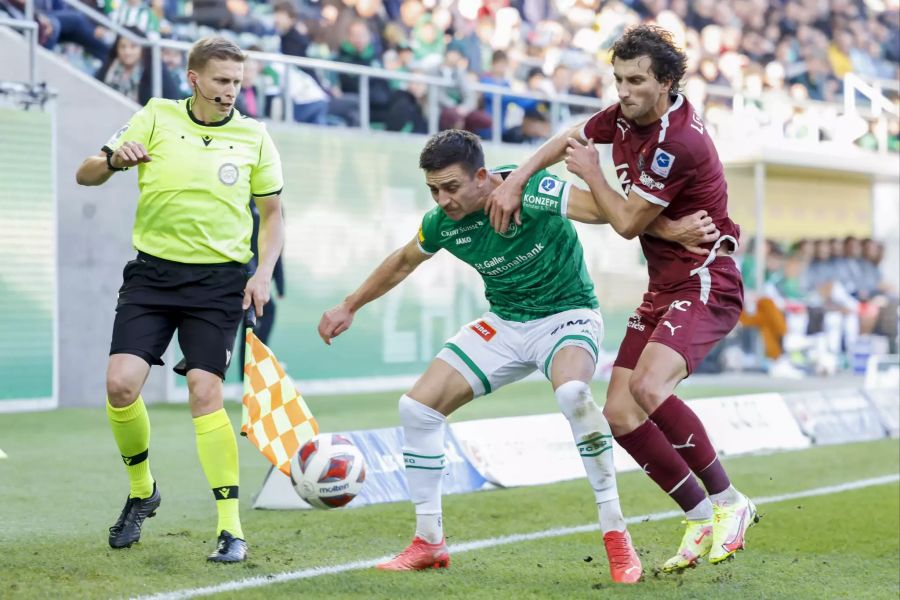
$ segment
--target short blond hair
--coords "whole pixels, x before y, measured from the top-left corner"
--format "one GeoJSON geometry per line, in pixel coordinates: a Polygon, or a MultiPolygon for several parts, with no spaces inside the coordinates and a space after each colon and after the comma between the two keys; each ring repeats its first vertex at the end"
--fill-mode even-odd
{"type": "Polygon", "coordinates": [[[241,49],[234,43],[222,37],[206,37],[199,40],[192,46],[188,56],[188,70],[198,71],[202,70],[211,59],[224,60],[229,60],[243,63],[246,57],[241,49]]]}

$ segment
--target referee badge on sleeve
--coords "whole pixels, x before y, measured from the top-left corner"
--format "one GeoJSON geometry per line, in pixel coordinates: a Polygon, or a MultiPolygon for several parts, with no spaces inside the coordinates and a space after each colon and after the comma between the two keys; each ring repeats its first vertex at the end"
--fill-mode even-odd
{"type": "Polygon", "coordinates": [[[237,182],[239,174],[239,170],[237,166],[232,163],[225,163],[218,169],[218,177],[222,183],[228,186],[232,186],[237,182]]]}

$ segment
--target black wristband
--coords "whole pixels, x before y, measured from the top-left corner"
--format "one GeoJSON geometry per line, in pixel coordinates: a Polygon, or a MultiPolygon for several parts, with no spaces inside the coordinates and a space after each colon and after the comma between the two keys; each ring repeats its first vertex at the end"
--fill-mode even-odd
{"type": "Polygon", "coordinates": [[[106,162],[109,170],[112,171],[124,171],[128,170],[128,167],[118,168],[114,167],[111,162],[112,153],[107,153],[106,156],[106,162]]]}

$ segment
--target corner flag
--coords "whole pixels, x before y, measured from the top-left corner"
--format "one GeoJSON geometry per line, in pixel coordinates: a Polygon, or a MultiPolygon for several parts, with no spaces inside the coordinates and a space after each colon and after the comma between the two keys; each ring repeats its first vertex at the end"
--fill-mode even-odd
{"type": "Polygon", "coordinates": [[[319,432],[317,422],[291,379],[285,372],[269,348],[250,330],[246,332],[246,346],[244,370],[243,416],[241,432],[276,467],[286,475],[290,475],[290,459],[300,446],[319,432]]]}

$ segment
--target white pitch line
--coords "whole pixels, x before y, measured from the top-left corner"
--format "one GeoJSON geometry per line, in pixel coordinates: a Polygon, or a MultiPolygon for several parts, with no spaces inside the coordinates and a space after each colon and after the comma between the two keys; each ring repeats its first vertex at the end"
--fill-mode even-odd
{"type": "MultiPolygon", "coordinates": [[[[140,596],[137,600],[179,600],[225,592],[260,587],[285,582],[372,568],[387,557],[328,566],[317,567],[282,573],[247,578],[210,586],[166,592],[149,596],[140,596]]],[[[600,528],[597,523],[585,525],[551,529],[529,533],[511,535],[449,545],[450,554],[548,538],[595,531],[600,528]]],[[[900,474],[894,474],[784,494],[754,499],[761,506],[796,499],[827,495],[892,483],[900,481],[900,474]]],[[[673,510],[626,518],[626,523],[631,524],[663,520],[680,516],[682,512],[673,510]]]]}

